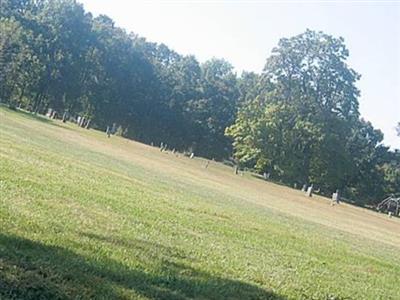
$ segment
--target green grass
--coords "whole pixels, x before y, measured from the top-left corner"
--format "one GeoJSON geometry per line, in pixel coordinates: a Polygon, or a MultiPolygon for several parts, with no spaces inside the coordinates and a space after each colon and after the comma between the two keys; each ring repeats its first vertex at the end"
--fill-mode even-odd
{"type": "MultiPolygon", "coordinates": [[[[231,174],[231,169],[214,163],[206,170],[201,167],[202,159],[191,160],[162,153],[153,149],[115,137],[107,139],[104,133],[84,129],[20,112],[15,112],[0,108],[0,299],[292,299],[400,299],[400,245],[396,245],[400,232],[391,232],[393,243],[386,242],[365,236],[318,222],[267,206],[273,201],[273,193],[282,193],[282,199],[293,192],[284,187],[268,185],[266,194],[248,186],[248,196],[240,193],[247,187],[234,187],[238,179],[231,174]]],[[[382,219],[382,226],[389,225],[400,229],[400,221],[382,219]]],[[[242,183],[252,185],[257,179],[244,176],[242,183]]],[[[362,209],[355,214],[367,214],[362,209]]]]}

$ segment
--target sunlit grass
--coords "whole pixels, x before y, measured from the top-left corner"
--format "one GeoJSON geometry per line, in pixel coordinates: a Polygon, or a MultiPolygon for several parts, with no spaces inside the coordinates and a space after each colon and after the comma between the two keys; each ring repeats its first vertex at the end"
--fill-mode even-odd
{"type": "MultiPolygon", "coordinates": [[[[0,108],[0,298],[39,299],[71,298],[76,299],[94,298],[99,299],[121,298],[170,299],[400,299],[400,247],[319,224],[250,202],[243,201],[243,197],[229,192],[228,180],[232,170],[215,163],[206,170],[201,168],[202,162],[168,154],[115,137],[107,139],[104,133],[81,129],[72,124],[66,124],[0,108]],[[206,176],[198,177],[199,172],[211,172],[213,181],[206,176]]],[[[275,187],[286,194],[287,187],[275,187]]]]}

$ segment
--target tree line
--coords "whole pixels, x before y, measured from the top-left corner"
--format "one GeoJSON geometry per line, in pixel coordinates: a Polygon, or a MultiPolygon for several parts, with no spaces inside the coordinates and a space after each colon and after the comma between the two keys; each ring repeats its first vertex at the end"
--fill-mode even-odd
{"type": "Polygon", "coordinates": [[[269,172],[274,179],[289,184],[315,184],[327,195],[338,188],[348,197],[362,204],[373,204],[388,194],[400,191],[400,152],[390,150],[382,144],[383,134],[368,122],[360,118],[358,107],[359,92],[355,84],[361,76],[347,65],[346,60],[349,54],[342,38],[336,38],[323,33],[309,30],[302,34],[281,40],[268,59],[262,73],[244,72],[238,77],[229,61],[214,58],[200,64],[193,55],[181,55],[162,44],[153,43],[134,33],[129,33],[115,25],[113,20],[104,15],[96,17],[85,11],[82,5],[73,0],[1,0],[0,5],[0,101],[42,114],[49,108],[91,119],[91,126],[104,130],[107,126],[117,123],[123,136],[146,143],[163,143],[178,150],[190,150],[201,156],[220,160],[231,158],[240,166],[253,169],[260,173],[269,172]]]}

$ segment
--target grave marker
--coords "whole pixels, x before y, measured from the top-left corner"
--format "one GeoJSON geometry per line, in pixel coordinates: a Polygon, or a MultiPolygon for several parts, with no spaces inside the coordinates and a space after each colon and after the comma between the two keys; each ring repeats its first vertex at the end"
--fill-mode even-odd
{"type": "Polygon", "coordinates": [[[306,194],[308,197],[312,197],[313,189],[313,185],[312,185],[308,187],[306,194]]]}
{"type": "Polygon", "coordinates": [[[238,167],[236,164],[234,167],[234,174],[237,175],[238,173],[238,167]]]}
{"type": "Polygon", "coordinates": [[[68,113],[66,112],[65,111],[62,118],[62,122],[65,123],[66,123],[68,117],[68,113]]]}
{"type": "Polygon", "coordinates": [[[85,129],[89,129],[90,128],[90,124],[91,120],[90,119],[86,122],[85,129]]]}
{"type": "Polygon", "coordinates": [[[340,197],[339,190],[336,190],[336,192],[332,194],[332,205],[337,204],[341,203],[340,202],[340,197]]]}

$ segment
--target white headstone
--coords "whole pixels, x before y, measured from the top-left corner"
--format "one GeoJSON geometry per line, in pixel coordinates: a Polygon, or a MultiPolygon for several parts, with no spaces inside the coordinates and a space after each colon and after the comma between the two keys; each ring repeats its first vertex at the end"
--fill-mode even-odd
{"type": "Polygon", "coordinates": [[[238,166],[235,165],[234,168],[234,174],[237,175],[238,173],[238,166]]]}
{"type": "Polygon", "coordinates": [[[306,194],[308,197],[312,197],[313,190],[313,186],[312,185],[308,187],[306,194]]]}

